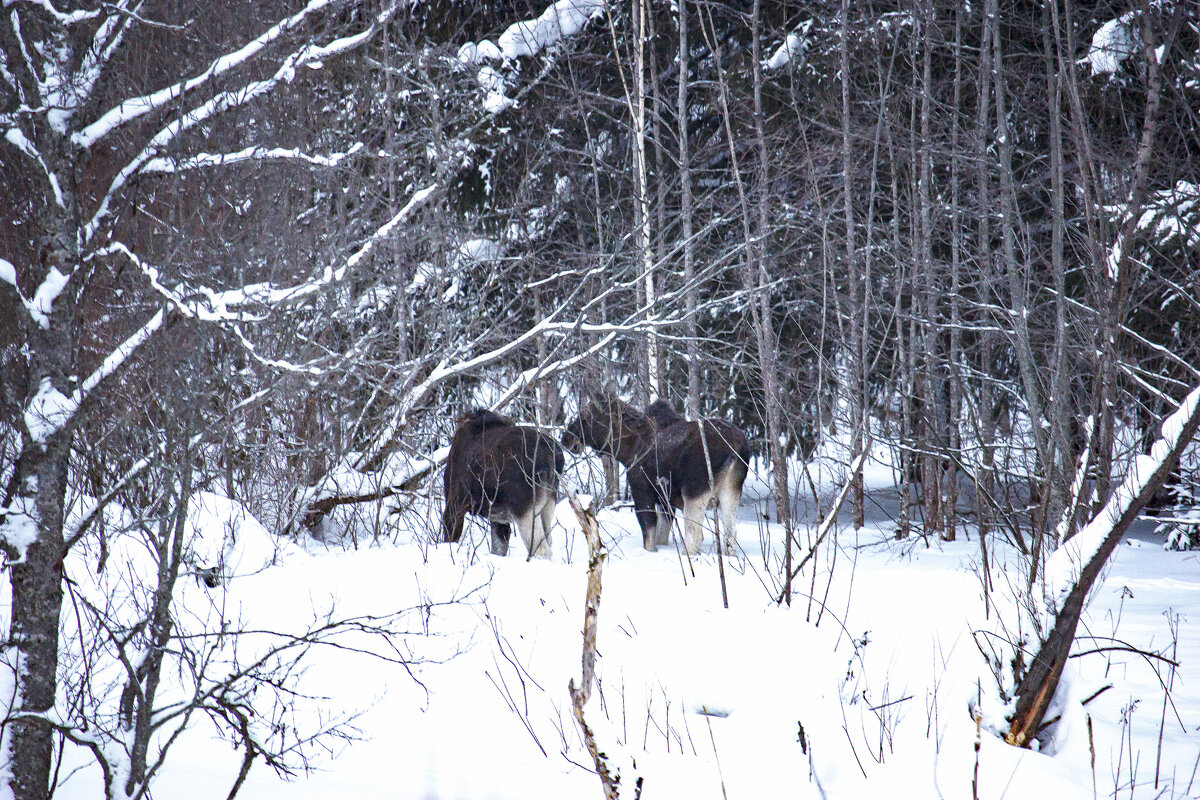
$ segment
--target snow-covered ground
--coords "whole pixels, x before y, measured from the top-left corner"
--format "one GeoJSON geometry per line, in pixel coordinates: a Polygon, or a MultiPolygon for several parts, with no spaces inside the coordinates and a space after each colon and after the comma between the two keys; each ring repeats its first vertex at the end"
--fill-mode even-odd
{"type": "MultiPolygon", "coordinates": [[[[1200,797],[1200,556],[1163,550],[1151,524],[1140,524],[1116,555],[1081,627],[1077,651],[1097,650],[1068,664],[1068,692],[1077,701],[1111,685],[1085,707],[1070,703],[1040,752],[1011,748],[986,727],[1002,718],[995,682],[975,642],[994,633],[1008,583],[998,570],[990,606],[985,610],[975,532],[951,542],[892,541],[888,475],[872,472],[872,518],[858,534],[843,526],[797,579],[792,607],[779,606],[781,532],[763,519],[762,481],[749,481],[737,531],[742,554],[725,562],[729,607],[725,609],[711,535],[693,562],[674,549],[644,553],[631,510],[602,511],[601,529],[612,550],[604,571],[598,640],[600,689],[586,709],[634,757],[646,798],[877,798],[886,796],[988,798],[1200,797]],[[1166,662],[1134,651],[1153,651],[1180,662],[1174,673],[1166,662]],[[983,736],[971,713],[983,697],[983,736]]],[[[285,783],[261,762],[253,767],[239,797],[465,799],[602,797],[571,713],[568,679],[579,680],[587,554],[584,539],[566,501],[560,504],[552,560],[527,562],[517,537],[508,559],[487,555],[483,527],[473,523],[470,544],[429,546],[435,506],[412,512],[395,541],[349,550],[313,542],[281,550],[276,565],[234,577],[217,589],[188,585],[187,602],[266,630],[296,630],[321,616],[383,615],[408,607],[428,607],[408,620],[415,634],[392,642],[424,662],[409,668],[353,650],[321,647],[311,654],[299,686],[310,697],[294,701],[299,723],[351,717],[359,739],[311,750],[313,771],[285,783]]],[[[225,797],[237,774],[242,755],[198,725],[175,747],[153,790],[162,799],[225,797]]],[[[93,798],[99,795],[98,771],[86,768],[66,775],[58,798],[93,798]]],[[[222,526],[219,500],[207,495],[216,510],[192,516],[194,525],[222,526]]],[[[384,640],[354,639],[354,643],[394,655],[384,640]]],[[[84,751],[68,751],[70,766],[89,762],[84,751]]],[[[998,560],[1010,557],[1001,544],[993,543],[998,560]]]]}

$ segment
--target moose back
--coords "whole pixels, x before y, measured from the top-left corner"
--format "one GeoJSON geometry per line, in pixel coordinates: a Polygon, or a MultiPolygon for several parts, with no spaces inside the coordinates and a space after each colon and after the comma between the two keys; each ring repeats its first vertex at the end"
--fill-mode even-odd
{"type": "Polygon", "coordinates": [[[484,409],[476,409],[461,417],[452,439],[444,477],[445,504],[442,535],[445,542],[458,542],[462,534],[465,514],[469,512],[489,520],[491,527],[491,553],[506,556],[512,525],[516,526],[530,555],[548,558],[551,553],[551,534],[558,494],[559,477],[564,465],[562,449],[554,439],[532,427],[515,424],[511,419],[484,409]]]}

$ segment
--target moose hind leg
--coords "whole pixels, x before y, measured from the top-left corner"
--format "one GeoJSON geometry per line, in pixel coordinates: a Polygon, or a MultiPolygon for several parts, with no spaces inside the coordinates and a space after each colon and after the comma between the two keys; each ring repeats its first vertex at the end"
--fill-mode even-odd
{"type": "Polygon", "coordinates": [[[657,544],[656,537],[659,515],[658,511],[653,507],[648,509],[644,508],[635,509],[636,516],[643,534],[643,542],[645,550],[653,552],[657,550],[657,544]]]}
{"type": "Polygon", "coordinates": [[[662,509],[660,509],[657,515],[655,535],[655,544],[660,547],[670,545],[670,536],[673,525],[673,514],[669,513],[662,509]]]}
{"type": "Polygon", "coordinates": [[[540,537],[535,541],[533,553],[538,557],[549,559],[552,554],[552,545],[551,532],[555,518],[557,498],[555,493],[547,491],[539,492],[538,499],[540,509],[535,518],[535,536],[540,531],[540,537]]]}
{"type": "Polygon", "coordinates": [[[733,555],[736,547],[736,516],[742,493],[741,482],[738,478],[740,470],[730,467],[719,476],[716,494],[719,522],[725,545],[725,551],[727,555],[733,555]]]}
{"type": "Polygon", "coordinates": [[[689,554],[694,554],[698,552],[702,543],[704,535],[703,525],[708,506],[711,499],[711,493],[706,492],[696,498],[684,498],[683,509],[686,535],[685,544],[686,549],[689,554]]]}
{"type": "Polygon", "coordinates": [[[493,521],[491,524],[491,554],[499,556],[507,556],[509,541],[511,534],[511,529],[509,524],[504,522],[497,522],[493,521]]]}
{"type": "Polygon", "coordinates": [[[529,506],[521,513],[513,512],[513,519],[527,550],[528,558],[532,558],[535,552],[535,546],[534,542],[536,513],[535,504],[531,502],[529,506]]]}

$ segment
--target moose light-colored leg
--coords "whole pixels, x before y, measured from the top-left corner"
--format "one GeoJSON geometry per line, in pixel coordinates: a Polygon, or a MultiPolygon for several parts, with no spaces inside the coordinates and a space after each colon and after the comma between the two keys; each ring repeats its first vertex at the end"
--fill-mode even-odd
{"type": "Polygon", "coordinates": [[[736,545],[736,516],[741,494],[740,488],[736,484],[736,477],[733,470],[727,469],[718,477],[716,494],[719,522],[725,545],[725,554],[734,556],[736,545]]]}
{"type": "Polygon", "coordinates": [[[513,522],[520,534],[530,558],[534,555],[534,533],[535,519],[537,516],[536,499],[523,514],[513,514],[513,522]]]}
{"type": "Polygon", "coordinates": [[[667,514],[660,510],[656,523],[655,538],[656,546],[664,546],[669,545],[670,539],[671,529],[673,525],[673,515],[667,514]]]}
{"type": "Polygon", "coordinates": [[[716,514],[721,531],[721,536],[725,536],[725,555],[733,555],[738,546],[738,504],[742,502],[742,482],[745,478],[738,464],[729,463],[716,478],[716,514]]]}
{"type": "MultiPolygon", "coordinates": [[[[550,559],[552,555],[552,546],[551,531],[555,520],[556,504],[557,499],[554,493],[547,491],[539,491],[534,502],[540,509],[536,516],[535,523],[540,529],[540,533],[532,551],[534,556],[546,559],[550,559]]],[[[538,534],[539,530],[534,530],[534,535],[538,534]]]]}
{"type": "Polygon", "coordinates": [[[725,554],[731,556],[735,554],[736,546],[736,520],[737,504],[727,498],[718,501],[718,515],[725,548],[725,554]]]}
{"type": "Polygon", "coordinates": [[[708,506],[712,495],[707,492],[699,496],[691,499],[685,498],[683,508],[686,536],[685,546],[688,553],[693,554],[698,553],[704,537],[703,525],[708,506]]]}

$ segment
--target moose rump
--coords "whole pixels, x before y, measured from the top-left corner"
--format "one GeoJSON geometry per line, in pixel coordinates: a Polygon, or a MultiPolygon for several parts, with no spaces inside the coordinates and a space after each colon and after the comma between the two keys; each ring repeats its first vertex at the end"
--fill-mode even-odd
{"type": "Polygon", "coordinates": [[[517,527],[530,555],[549,558],[551,551],[551,534],[558,492],[558,481],[564,465],[562,449],[554,439],[532,427],[515,424],[512,420],[485,409],[475,409],[462,417],[452,438],[444,476],[445,503],[442,536],[444,542],[457,542],[461,539],[465,514],[470,513],[489,520],[491,527],[491,553],[506,556],[513,524],[517,527]],[[541,529],[535,537],[535,523],[541,529]]]}
{"type": "MultiPolygon", "coordinates": [[[[643,460],[645,464],[630,470],[630,485],[636,501],[639,490],[635,488],[635,483],[653,482],[651,489],[658,494],[654,518],[639,509],[638,516],[645,537],[652,522],[655,526],[656,544],[666,544],[670,534],[663,531],[663,516],[669,529],[671,508],[683,510],[686,551],[697,553],[703,540],[703,523],[709,505],[715,502],[726,554],[733,554],[736,539],[735,534],[736,515],[748,469],[750,454],[747,438],[739,428],[718,417],[688,420],[680,415],[664,400],[657,400],[647,408],[646,415],[656,431],[653,450],[643,460]]],[[[645,494],[648,490],[644,485],[639,492],[645,494]]]]}
{"type": "Polygon", "coordinates": [[[645,548],[652,551],[668,543],[675,508],[683,509],[686,535],[685,546],[690,554],[698,551],[703,539],[703,521],[709,505],[715,500],[726,552],[733,551],[735,518],[751,454],[743,431],[721,419],[685,420],[666,401],[656,401],[643,414],[611,394],[589,400],[577,419],[567,425],[562,443],[575,451],[585,445],[613,457],[627,468],[628,481],[645,548]]]}

